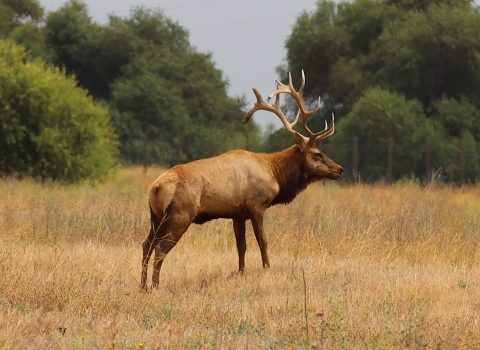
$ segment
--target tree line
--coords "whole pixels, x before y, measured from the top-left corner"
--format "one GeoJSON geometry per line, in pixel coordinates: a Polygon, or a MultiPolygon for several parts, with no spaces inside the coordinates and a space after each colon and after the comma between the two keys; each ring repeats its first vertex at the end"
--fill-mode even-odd
{"type": "Polygon", "coordinates": [[[99,172],[105,175],[114,158],[125,164],[160,164],[166,166],[212,156],[236,148],[245,148],[248,139],[249,148],[260,150],[260,129],[256,124],[242,125],[246,102],[244,97],[231,97],[227,95],[228,82],[223,73],[216,67],[211,54],[199,52],[189,43],[189,32],[158,9],[134,7],[127,18],[110,15],[107,24],[96,23],[89,14],[86,3],[76,0],[71,0],[55,11],[46,14],[37,0],[0,0],[0,35],[3,40],[0,56],[4,67],[13,66],[18,70],[12,73],[16,81],[7,76],[8,69],[0,71],[0,80],[15,86],[1,85],[1,104],[4,138],[0,153],[0,170],[4,173],[23,173],[44,178],[73,181],[78,178],[101,175],[70,167],[70,157],[92,162],[92,156],[81,152],[87,142],[91,152],[96,149],[106,168],[99,172]],[[95,135],[93,131],[95,123],[101,123],[109,146],[94,143],[95,135]],[[87,136],[85,140],[71,138],[78,128],[87,136]],[[98,113],[87,118],[85,105],[98,113]],[[46,83],[40,86],[38,80],[43,73],[46,83]],[[10,113],[12,109],[19,115],[17,119],[10,113]],[[35,66],[36,72],[30,72],[30,66],[35,66]],[[59,108],[54,108],[56,101],[59,108]]]}
{"type": "MultiPolygon", "coordinates": [[[[425,146],[428,141],[433,145],[435,171],[443,180],[473,182],[480,176],[480,36],[480,11],[472,0],[355,0],[351,2],[339,2],[320,0],[315,11],[301,14],[286,41],[287,55],[286,63],[277,67],[278,74],[286,81],[288,71],[292,71],[297,79],[302,68],[309,72],[304,94],[313,101],[319,94],[323,99],[322,115],[328,119],[333,111],[337,122],[337,133],[326,146],[331,157],[351,170],[346,173],[347,178],[353,179],[354,152],[352,147],[355,137],[359,140],[358,170],[367,181],[384,180],[388,173],[388,150],[390,141],[395,139],[393,180],[412,176],[425,179],[429,176],[425,170],[429,154],[425,146]],[[462,170],[458,160],[465,156],[466,169],[462,170]]],[[[323,118],[311,118],[315,127],[322,128],[323,118]]],[[[281,137],[282,130],[270,135],[273,142],[281,137]]],[[[290,103],[287,108],[293,111],[297,107],[290,103]]]]}
{"type": "MultiPolygon", "coordinates": [[[[95,179],[107,176],[114,164],[160,164],[168,166],[215,155],[237,147],[268,152],[284,149],[293,143],[283,129],[268,128],[264,134],[256,123],[241,125],[247,106],[244,96],[228,97],[228,81],[221,70],[216,67],[211,54],[200,52],[190,43],[188,30],[164,14],[162,10],[133,7],[128,17],[109,15],[108,23],[100,24],[92,20],[85,2],[71,0],[55,11],[46,14],[38,0],[0,0],[0,131],[0,173],[21,174],[70,182],[86,178],[95,179]]],[[[281,80],[287,82],[287,72],[292,71],[295,86],[299,85],[301,69],[306,71],[305,97],[312,106],[318,96],[322,96],[322,107],[318,115],[309,119],[311,129],[320,130],[334,112],[337,133],[322,146],[334,160],[346,168],[346,179],[355,180],[354,168],[366,181],[378,181],[390,176],[393,180],[408,177],[428,178],[425,166],[434,151],[434,171],[447,181],[475,182],[480,173],[480,35],[480,11],[472,0],[359,0],[339,2],[320,0],[315,11],[300,13],[285,43],[287,54],[285,62],[276,68],[281,80]],[[461,156],[466,159],[464,169],[457,163],[461,156]],[[353,144],[356,138],[360,143],[355,156],[353,144]],[[389,169],[389,157],[393,157],[395,166],[389,169]],[[427,142],[434,146],[428,152],[427,142]]],[[[284,109],[292,116],[296,111],[296,105],[287,97],[284,109]]]]}

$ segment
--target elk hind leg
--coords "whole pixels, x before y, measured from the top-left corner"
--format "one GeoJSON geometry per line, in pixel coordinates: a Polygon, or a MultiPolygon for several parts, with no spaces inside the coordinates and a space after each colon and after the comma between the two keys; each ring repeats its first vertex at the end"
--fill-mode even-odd
{"type": "Polygon", "coordinates": [[[159,277],[161,268],[163,264],[164,259],[171,249],[175,246],[191,224],[191,220],[179,220],[173,221],[169,221],[168,227],[165,231],[165,233],[159,240],[155,247],[154,267],[153,271],[152,282],[152,288],[158,287],[159,283],[159,277]]]}
{"type": "Polygon", "coordinates": [[[140,284],[141,289],[146,289],[147,275],[148,267],[148,263],[152,253],[162,234],[165,229],[165,225],[163,220],[159,217],[151,209],[151,226],[149,234],[146,240],[142,243],[143,252],[142,263],[141,286],[140,284]]]}
{"type": "Polygon", "coordinates": [[[146,289],[147,273],[149,260],[154,248],[155,244],[155,232],[153,228],[154,227],[152,227],[148,236],[146,240],[143,242],[142,247],[143,249],[142,266],[141,283],[140,288],[142,289],[146,289]]]}

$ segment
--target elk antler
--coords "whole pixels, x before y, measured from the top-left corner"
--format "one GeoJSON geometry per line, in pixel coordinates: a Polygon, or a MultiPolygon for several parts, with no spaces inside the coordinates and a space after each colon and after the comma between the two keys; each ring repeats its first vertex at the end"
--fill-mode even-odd
{"type": "Polygon", "coordinates": [[[313,133],[306,125],[307,119],[318,111],[320,107],[320,97],[319,97],[317,106],[313,110],[309,111],[306,109],[303,98],[303,93],[305,85],[305,75],[302,68],[302,80],[300,88],[297,92],[294,88],[292,81],[291,73],[289,71],[289,81],[288,85],[283,84],[278,80],[276,80],[277,90],[268,97],[269,99],[282,93],[286,93],[292,96],[295,100],[299,106],[299,112],[296,117],[301,113],[302,119],[302,126],[308,135],[308,142],[312,147],[318,142],[323,141],[334,133],[334,119],[332,113],[332,121],[329,127],[326,126],[325,130],[321,131],[317,133],[313,133]]]}
{"type": "Polygon", "coordinates": [[[253,88],[253,91],[257,99],[257,101],[254,106],[247,114],[245,117],[243,124],[247,123],[255,112],[259,110],[263,110],[272,112],[276,114],[280,119],[284,125],[287,131],[293,135],[298,134],[307,142],[310,140],[292,129],[297,123],[300,113],[297,113],[295,120],[291,123],[287,120],[280,107],[280,97],[277,93],[276,99],[274,104],[270,104],[264,101],[260,93],[257,89],[253,88]]]}

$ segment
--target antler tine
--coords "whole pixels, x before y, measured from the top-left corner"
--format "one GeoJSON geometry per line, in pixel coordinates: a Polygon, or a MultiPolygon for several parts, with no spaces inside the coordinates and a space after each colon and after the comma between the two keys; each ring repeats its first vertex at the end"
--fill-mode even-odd
{"type": "Polygon", "coordinates": [[[335,129],[334,122],[334,115],[332,112],[332,120],[329,126],[327,128],[327,123],[325,120],[326,126],[325,130],[322,131],[316,134],[315,140],[314,142],[316,143],[321,142],[328,138],[329,137],[334,134],[335,129]]]}
{"type": "Polygon", "coordinates": [[[303,98],[303,92],[305,85],[305,76],[303,68],[301,71],[302,75],[302,79],[301,84],[299,91],[302,95],[303,98]]]}
{"type": "MultiPolygon", "coordinates": [[[[280,97],[281,96],[277,95],[274,104],[270,104],[264,101],[260,93],[257,89],[253,88],[253,91],[257,99],[257,101],[254,106],[247,114],[244,120],[244,124],[248,122],[254,113],[259,110],[263,110],[272,112],[278,116],[284,125],[287,131],[293,135],[298,134],[293,128],[296,124],[298,120],[300,113],[301,112],[297,113],[295,120],[291,123],[289,122],[281,110],[280,105],[280,97]]],[[[308,139],[303,136],[299,134],[301,136],[307,141],[308,139]]]]}
{"type": "MultiPolygon", "coordinates": [[[[310,141],[308,142],[312,145],[316,144],[315,143],[315,140],[319,134],[320,134],[324,131],[320,131],[319,133],[314,133],[310,130],[306,124],[307,121],[309,117],[317,112],[320,108],[321,103],[321,99],[319,96],[317,106],[312,110],[307,113],[303,114],[302,115],[302,126],[307,133],[309,137],[310,141]]],[[[302,101],[303,103],[303,98],[302,101]]]]}

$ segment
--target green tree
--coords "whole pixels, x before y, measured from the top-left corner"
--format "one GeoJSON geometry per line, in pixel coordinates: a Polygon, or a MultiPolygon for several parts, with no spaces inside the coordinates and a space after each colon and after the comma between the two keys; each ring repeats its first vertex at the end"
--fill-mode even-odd
{"type": "Polygon", "coordinates": [[[81,1],[75,0],[71,0],[56,11],[48,14],[44,30],[45,34],[45,44],[50,47],[53,53],[51,61],[55,66],[65,68],[67,75],[75,75],[80,85],[96,98],[106,98],[108,95],[108,82],[106,88],[97,78],[96,61],[95,57],[101,56],[101,46],[99,41],[99,37],[101,33],[101,28],[98,24],[94,23],[88,12],[87,5],[81,1]]]}
{"type": "Polygon", "coordinates": [[[150,162],[157,162],[168,165],[215,155],[233,148],[245,146],[248,135],[251,146],[255,147],[258,130],[253,126],[245,127],[241,125],[245,100],[229,98],[226,91],[228,85],[214,65],[209,54],[202,54],[190,50],[173,53],[167,48],[160,47],[134,59],[132,63],[123,68],[123,77],[114,82],[111,105],[116,112],[114,120],[122,143],[121,153],[124,159],[133,162],[138,162],[146,156],[150,162]]]}
{"type": "Polygon", "coordinates": [[[433,104],[431,115],[431,119],[438,124],[445,126],[445,134],[442,138],[444,146],[441,153],[436,152],[436,158],[437,168],[442,167],[445,179],[458,182],[462,181],[462,171],[463,173],[463,181],[470,182],[476,181],[480,173],[480,149],[478,141],[480,138],[480,110],[473,104],[463,97],[460,101],[444,97],[433,104]],[[462,162],[464,162],[464,169],[462,169],[462,162]]]}
{"type": "Polygon", "coordinates": [[[49,60],[50,56],[50,50],[45,46],[44,39],[44,33],[42,29],[44,12],[43,8],[37,0],[0,0],[0,38],[12,40],[19,44],[23,45],[32,53],[34,57],[40,57],[49,60]]]}
{"type": "Polygon", "coordinates": [[[477,33],[480,25],[480,12],[467,8],[458,8],[454,11],[446,5],[431,6],[424,12],[413,12],[408,16],[396,19],[388,24],[373,46],[371,61],[379,68],[372,72],[374,83],[404,94],[409,98],[416,98],[421,101],[427,114],[432,104],[443,96],[459,99],[466,97],[473,101],[480,107],[480,38],[477,33]]]}
{"type": "Polygon", "coordinates": [[[245,103],[245,98],[232,98],[227,95],[228,83],[221,71],[216,68],[210,54],[200,53],[190,45],[188,31],[159,10],[153,10],[142,7],[134,7],[127,18],[110,15],[108,25],[99,25],[89,16],[87,4],[79,0],[72,0],[47,16],[44,34],[46,47],[51,48],[50,62],[65,69],[68,75],[75,75],[81,87],[85,88],[94,99],[106,101],[111,107],[110,111],[120,142],[120,153],[123,163],[160,163],[168,165],[210,156],[238,147],[260,148],[259,127],[253,123],[246,126],[242,125],[245,103]]]}
{"type": "Polygon", "coordinates": [[[283,127],[275,131],[271,130],[267,130],[265,135],[264,144],[262,150],[268,153],[279,152],[293,145],[293,139],[290,133],[283,128],[283,127]]]}
{"type": "Polygon", "coordinates": [[[114,83],[111,104],[116,111],[114,119],[122,144],[121,153],[124,159],[134,162],[144,161],[145,165],[150,162],[167,164],[171,164],[176,160],[184,160],[184,155],[175,151],[176,146],[181,142],[181,135],[187,134],[185,128],[189,126],[188,110],[183,100],[181,91],[174,81],[161,75],[162,68],[166,71],[177,72],[179,67],[171,67],[180,62],[174,59],[165,57],[157,61],[141,56],[136,59],[124,68],[124,76],[114,83]],[[160,74],[154,71],[152,64],[155,64],[160,70],[160,74]]]}
{"type": "Polygon", "coordinates": [[[465,98],[463,98],[459,101],[453,98],[448,98],[444,96],[440,99],[435,101],[432,105],[431,116],[432,114],[432,119],[437,121],[446,128],[449,136],[460,138],[464,131],[469,131],[476,140],[480,140],[480,110],[472,103],[465,98]]]}
{"type": "Polygon", "coordinates": [[[26,175],[45,179],[49,178],[64,182],[72,182],[84,179],[94,180],[104,178],[115,164],[116,138],[111,127],[108,110],[105,106],[94,102],[87,94],[85,90],[76,87],[77,83],[72,77],[68,78],[59,69],[46,65],[40,60],[31,60],[23,48],[9,41],[0,41],[0,135],[0,169],[1,173],[26,175]]]}
{"type": "Polygon", "coordinates": [[[39,21],[43,17],[44,11],[38,0],[0,0],[0,37],[6,38],[10,32],[27,21],[39,21]]]}
{"type": "Polygon", "coordinates": [[[305,69],[308,79],[305,90],[306,96],[312,98],[319,95],[327,95],[333,104],[352,106],[363,94],[366,89],[377,86],[404,94],[409,98],[420,100],[427,116],[432,102],[444,96],[456,98],[467,97],[478,106],[480,98],[479,67],[480,39],[475,33],[480,25],[480,12],[463,0],[430,2],[412,1],[395,2],[371,0],[360,0],[339,3],[323,0],[318,2],[317,10],[311,13],[304,12],[298,19],[286,41],[287,63],[278,67],[279,72],[286,81],[286,72],[291,71],[298,80],[301,69],[305,69]]]}
{"type": "Polygon", "coordinates": [[[68,74],[75,74],[81,86],[85,88],[97,99],[109,100],[111,91],[111,84],[122,75],[122,67],[132,62],[135,57],[158,47],[168,47],[173,53],[189,48],[188,33],[184,28],[164,15],[161,10],[152,10],[141,7],[134,7],[128,18],[122,18],[115,15],[110,15],[108,25],[100,25],[95,23],[89,14],[87,5],[79,0],[71,0],[56,11],[51,13],[47,16],[45,29],[46,37],[46,43],[55,53],[52,63],[66,68],[68,74]]]}
{"type": "MultiPolygon", "coordinates": [[[[388,166],[388,148],[392,139],[394,145],[393,156],[395,160],[392,174],[396,179],[413,174],[425,172],[426,139],[436,134],[434,126],[431,120],[425,118],[421,104],[415,100],[407,101],[404,96],[376,88],[366,90],[365,95],[355,104],[351,112],[342,120],[337,129],[337,133],[330,141],[328,154],[334,159],[348,169],[353,162],[352,146],[354,137],[358,137],[360,164],[359,172],[365,181],[377,181],[386,177],[388,166]]],[[[351,179],[353,174],[350,170],[344,175],[351,179]]],[[[434,136],[435,141],[439,141],[440,137],[434,136]]]]}

